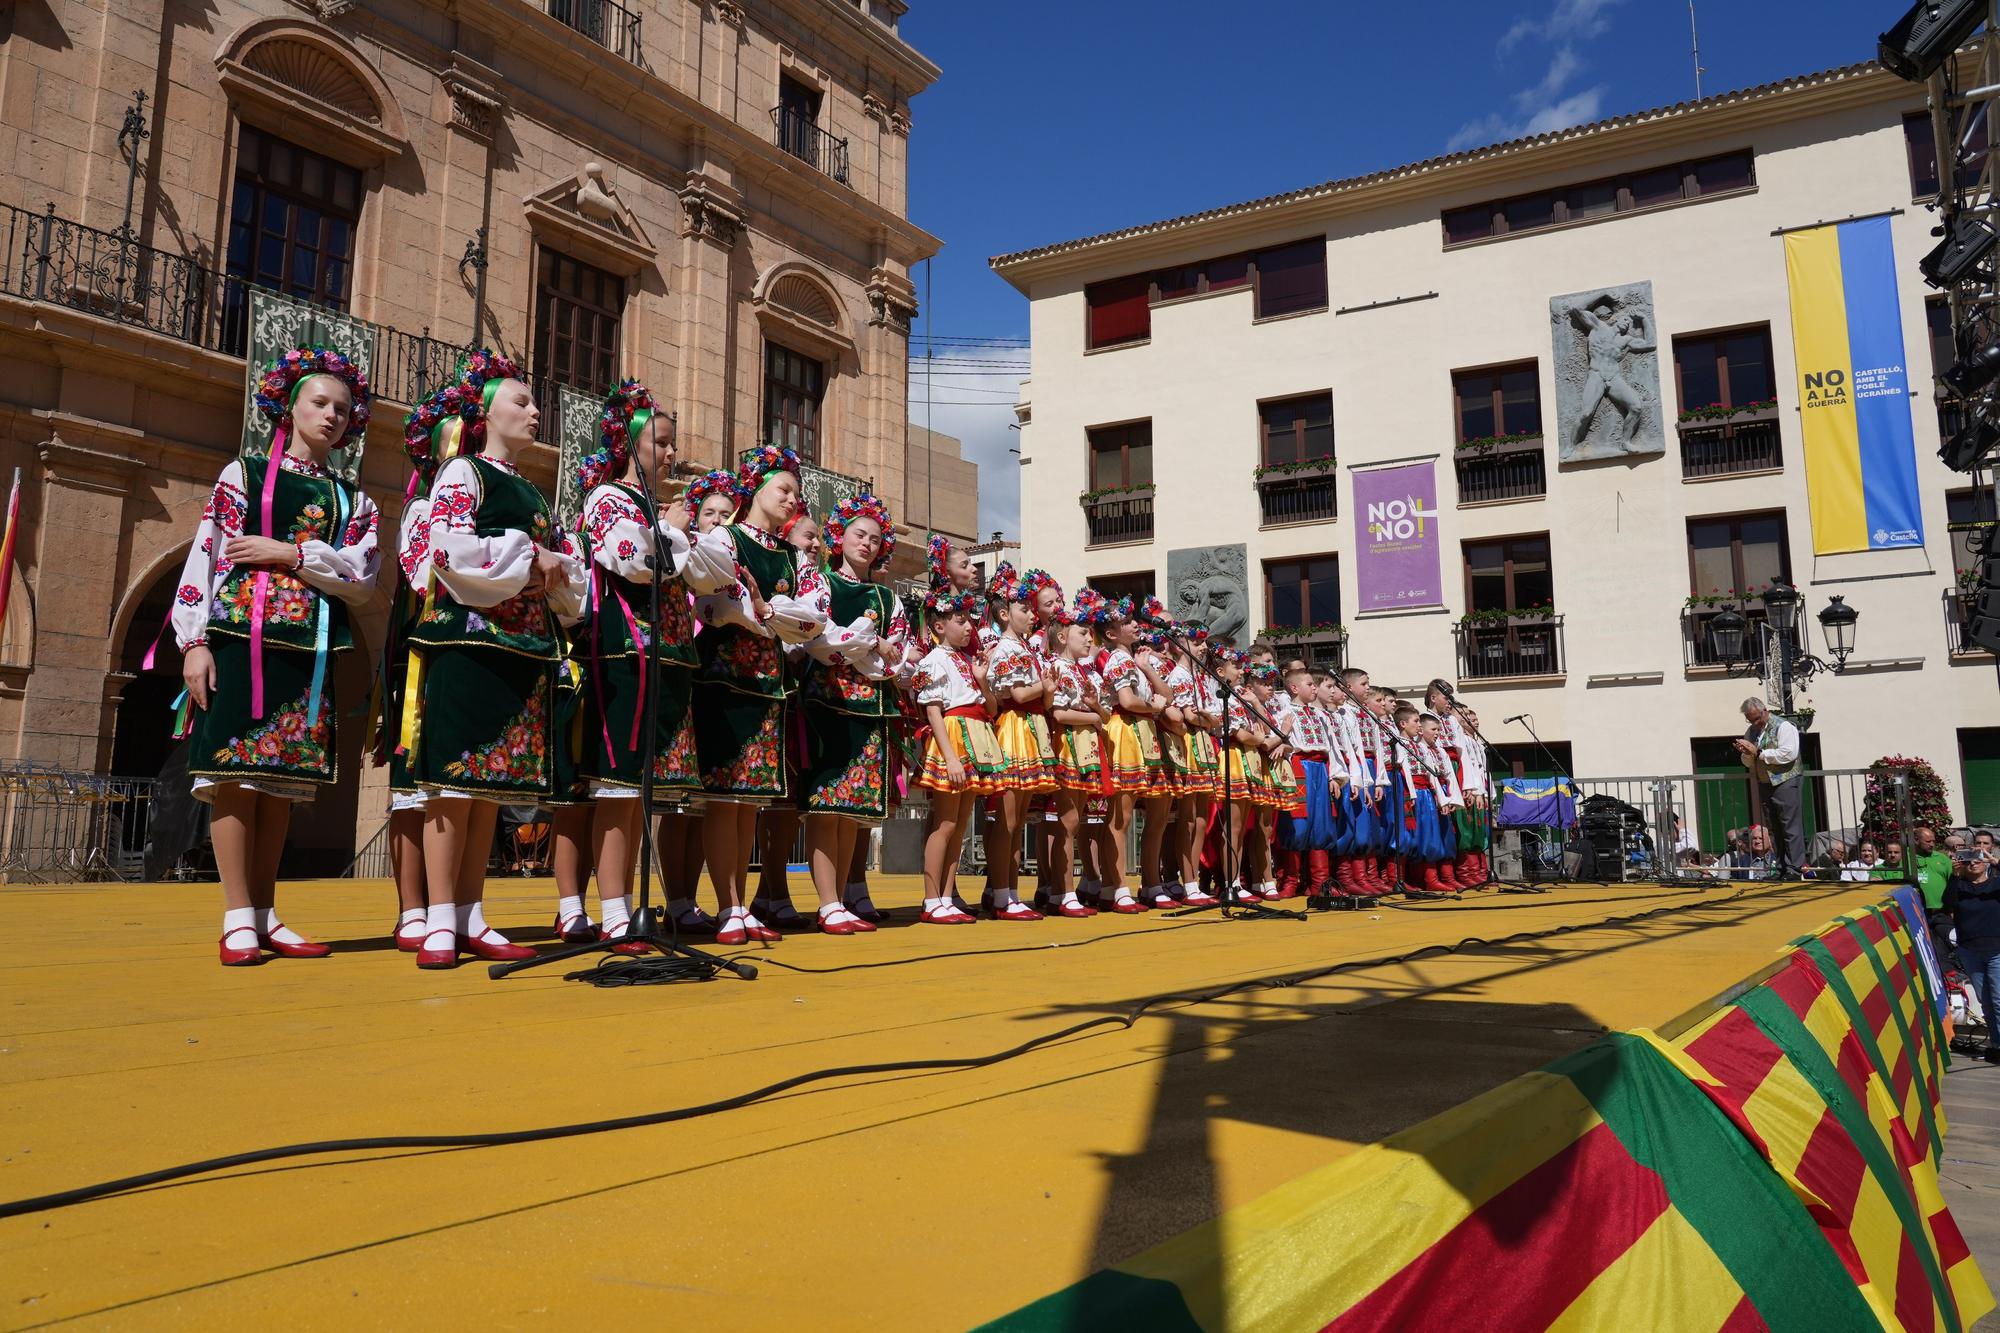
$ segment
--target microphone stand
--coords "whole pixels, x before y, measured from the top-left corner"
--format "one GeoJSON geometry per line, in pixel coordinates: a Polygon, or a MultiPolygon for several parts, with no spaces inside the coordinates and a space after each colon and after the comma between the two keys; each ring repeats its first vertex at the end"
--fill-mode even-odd
{"type": "MultiPolygon", "coordinates": [[[[746,981],[757,977],[756,966],[682,944],[678,937],[678,924],[669,914],[667,933],[660,931],[660,917],[649,902],[655,849],[653,804],[659,697],[659,674],[665,667],[655,654],[662,614],[662,581],[667,561],[660,545],[658,500],[648,468],[642,464],[635,468],[650,544],[647,565],[653,575],[648,587],[649,619],[645,642],[636,644],[641,671],[654,675],[644,708],[639,789],[641,820],[638,903],[626,936],[563,948],[527,960],[489,965],[489,976],[498,980],[513,973],[594,953],[607,953],[636,941],[654,948],[662,957],[610,960],[582,976],[606,984],[634,984],[690,978],[709,979],[723,969],[746,981]]],[[[590,634],[599,633],[599,627],[592,623],[590,634]]]]}
{"type": "Polygon", "coordinates": [[[1449,706],[1461,725],[1466,728],[1479,743],[1486,761],[1489,790],[1482,793],[1486,802],[1483,814],[1487,843],[1487,854],[1483,859],[1486,871],[1484,880],[1474,888],[1497,887],[1502,893],[1519,894],[1540,894],[1548,891],[1545,886],[1508,882],[1500,879],[1494,871],[1492,854],[1497,840],[1494,800],[1496,792],[1491,781],[1492,759],[1498,756],[1498,748],[1484,736],[1478,727],[1467,720],[1463,706],[1448,693],[1449,706]]]}
{"type": "MultiPolygon", "coordinates": [[[[1393,722],[1385,723],[1375,718],[1375,726],[1388,738],[1390,743],[1403,756],[1404,790],[1406,798],[1414,802],[1414,788],[1409,777],[1413,767],[1421,767],[1425,773],[1432,773],[1428,763],[1411,748],[1393,722]]],[[[1433,900],[1457,895],[1446,893],[1438,893],[1405,883],[1402,891],[1405,897],[1418,900],[1433,900]]],[[[1395,816],[1399,822],[1402,817],[1400,807],[1395,816]]]]}
{"type": "Polygon", "coordinates": [[[1575,820],[1580,813],[1574,780],[1537,734],[1527,714],[1519,715],[1520,723],[1529,733],[1542,757],[1546,760],[1558,783],[1555,795],[1557,813],[1560,817],[1561,787],[1566,784],[1571,788],[1573,817],[1571,825],[1567,826],[1563,843],[1566,848],[1568,840],[1567,829],[1575,827],[1575,820]]]}
{"type": "MultiPolygon", "coordinates": [[[[1305,920],[1305,915],[1271,908],[1260,902],[1235,902],[1238,872],[1236,844],[1229,831],[1229,809],[1232,799],[1231,772],[1228,749],[1230,703],[1235,694],[1233,687],[1216,673],[1205,658],[1198,661],[1185,638],[1163,627],[1163,631],[1176,644],[1189,664],[1216,684],[1222,700],[1222,729],[1220,762],[1223,784],[1223,810],[1220,817],[1223,821],[1223,890],[1215,903],[1180,908],[1167,913],[1170,918],[1217,910],[1224,918],[1305,920]]],[[[1261,711],[1246,702],[1243,707],[1268,725],[1261,711]]],[[[1205,838],[1206,828],[1197,835],[1205,838]]]]}

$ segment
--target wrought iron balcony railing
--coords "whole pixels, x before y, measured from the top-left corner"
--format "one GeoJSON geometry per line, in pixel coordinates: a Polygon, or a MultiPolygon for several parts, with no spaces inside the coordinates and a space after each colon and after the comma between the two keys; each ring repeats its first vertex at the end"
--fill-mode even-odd
{"type": "Polygon", "coordinates": [[[1783,463],[1780,426],[1775,409],[1732,420],[1682,423],[1679,428],[1684,477],[1711,477],[1782,469],[1783,463]]]}
{"type": "Polygon", "coordinates": [[[1329,458],[1322,467],[1292,472],[1269,473],[1255,479],[1260,505],[1261,523],[1265,526],[1331,521],[1338,515],[1336,464],[1329,458]]]}
{"type": "Polygon", "coordinates": [[[611,0],[545,0],[546,10],[551,17],[634,64],[641,64],[641,15],[611,0]]]}
{"type": "MultiPolygon", "coordinates": [[[[231,356],[245,355],[252,282],[216,271],[193,260],[58,217],[52,202],[42,214],[0,204],[0,243],[6,247],[0,265],[0,294],[53,304],[231,356]]],[[[376,324],[371,387],[378,398],[410,405],[445,384],[469,348],[454,342],[376,324]]]]}
{"type": "Polygon", "coordinates": [[[1559,675],[1563,672],[1563,617],[1558,614],[1518,614],[1502,620],[1464,620],[1454,627],[1460,680],[1488,680],[1559,675]]]}
{"type": "Polygon", "coordinates": [[[1538,438],[1491,446],[1482,450],[1461,450],[1454,456],[1460,505],[1540,497],[1546,494],[1546,472],[1543,442],[1538,438]]]}
{"type": "Polygon", "coordinates": [[[1152,541],[1154,533],[1154,494],[1149,490],[1142,493],[1121,493],[1089,500],[1085,504],[1089,546],[1097,546],[1152,541]]]}
{"type": "Polygon", "coordinates": [[[787,106],[772,109],[777,144],[782,150],[816,168],[842,185],[849,184],[848,141],[826,132],[810,117],[787,106]]]}
{"type": "Polygon", "coordinates": [[[1273,645],[1280,663],[1294,656],[1303,659],[1309,667],[1322,667],[1332,670],[1345,669],[1349,636],[1345,629],[1302,634],[1298,630],[1284,627],[1269,627],[1260,635],[1273,645]]]}
{"type": "MultiPolygon", "coordinates": [[[[1687,669],[1725,667],[1731,663],[1716,648],[1711,632],[1712,622],[1727,608],[1723,605],[1684,607],[1681,617],[1684,664],[1687,669]]],[[[1759,626],[1765,622],[1766,613],[1763,607],[1755,604],[1754,599],[1746,599],[1745,603],[1733,607],[1746,623],[1742,635],[1742,652],[1753,653],[1763,637],[1759,626]]]]}

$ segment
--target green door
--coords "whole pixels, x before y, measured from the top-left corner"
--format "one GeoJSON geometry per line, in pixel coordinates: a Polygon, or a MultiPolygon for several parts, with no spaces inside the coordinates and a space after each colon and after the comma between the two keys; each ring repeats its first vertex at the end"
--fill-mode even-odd
{"type": "Polygon", "coordinates": [[[1958,732],[1967,823],[1977,825],[2000,823],[2000,728],[1963,728],[1958,732]]]}

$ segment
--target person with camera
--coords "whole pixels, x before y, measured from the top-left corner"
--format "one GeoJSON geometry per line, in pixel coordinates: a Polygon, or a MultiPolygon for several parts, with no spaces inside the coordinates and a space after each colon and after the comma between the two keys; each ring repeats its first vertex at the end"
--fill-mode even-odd
{"type": "MultiPolygon", "coordinates": [[[[1989,1038],[1984,1058],[1991,1063],[2000,1063],[2000,1048],[1993,1041],[1996,996],[2000,998],[2000,879],[1996,879],[1992,863],[1969,848],[1956,859],[1943,893],[1943,904],[1956,934],[1957,957],[1962,970],[1969,976],[1987,1022],[1989,1038]]],[[[1942,938],[1933,938],[1942,958],[1947,957],[1942,938]]]]}

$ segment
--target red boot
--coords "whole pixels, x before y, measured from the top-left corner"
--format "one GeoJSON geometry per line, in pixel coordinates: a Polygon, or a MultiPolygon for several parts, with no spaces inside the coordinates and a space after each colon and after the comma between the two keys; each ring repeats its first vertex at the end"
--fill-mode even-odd
{"type": "Polygon", "coordinates": [[[1470,851],[1459,853],[1455,866],[1454,872],[1461,889],[1475,888],[1484,883],[1485,878],[1478,865],[1478,853],[1470,851]]]}
{"type": "Polygon", "coordinates": [[[1451,858],[1436,862],[1427,863],[1425,879],[1426,887],[1437,886],[1433,891],[1449,893],[1458,893],[1463,886],[1458,880],[1454,872],[1454,862],[1451,858]]]}
{"type": "Polygon", "coordinates": [[[1327,851],[1315,849],[1308,852],[1306,858],[1306,886],[1309,893],[1322,894],[1334,891],[1337,887],[1332,866],[1332,858],[1327,851]]]}
{"type": "Polygon", "coordinates": [[[1298,896],[1300,884],[1300,854],[1296,849],[1280,848],[1275,853],[1277,896],[1283,900],[1298,896]]]}

